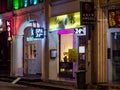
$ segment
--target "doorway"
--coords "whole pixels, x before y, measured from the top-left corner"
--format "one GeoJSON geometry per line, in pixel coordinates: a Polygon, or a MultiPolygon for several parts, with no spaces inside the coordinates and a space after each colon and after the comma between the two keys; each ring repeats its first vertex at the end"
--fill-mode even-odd
{"type": "Polygon", "coordinates": [[[7,32],[6,31],[2,31],[1,33],[0,31],[0,75],[8,75],[9,77],[10,73],[10,64],[11,56],[10,58],[11,50],[11,44],[9,40],[8,42],[7,32]]]}
{"type": "Polygon", "coordinates": [[[114,82],[118,82],[119,81],[120,83],[120,32],[112,32],[111,35],[111,55],[112,69],[112,81],[114,82]]]}
{"type": "Polygon", "coordinates": [[[41,57],[40,53],[40,49],[41,45],[40,40],[34,40],[33,36],[32,35],[33,30],[32,29],[31,27],[27,27],[24,31],[24,46],[23,44],[24,56],[23,54],[24,58],[23,64],[24,66],[24,75],[41,75],[41,58],[40,55],[41,57]]]}
{"type": "Polygon", "coordinates": [[[60,42],[59,49],[60,47],[59,51],[60,53],[59,68],[59,76],[63,78],[73,78],[73,62],[71,59],[70,61],[69,52],[72,48],[73,50],[73,33],[68,33],[70,34],[63,34],[59,35],[59,42],[60,40],[59,44],[60,42]]]}

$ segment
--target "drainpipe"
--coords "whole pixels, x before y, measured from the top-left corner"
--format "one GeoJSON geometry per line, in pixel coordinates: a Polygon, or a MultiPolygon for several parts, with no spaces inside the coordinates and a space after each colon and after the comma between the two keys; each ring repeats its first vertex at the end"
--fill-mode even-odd
{"type": "Polygon", "coordinates": [[[43,74],[42,72],[43,76],[43,80],[46,81],[49,79],[49,43],[48,32],[49,22],[48,24],[49,20],[49,0],[44,0],[44,5],[45,9],[44,7],[45,21],[45,30],[46,34],[45,38],[45,42],[44,55],[43,68],[43,74]]]}

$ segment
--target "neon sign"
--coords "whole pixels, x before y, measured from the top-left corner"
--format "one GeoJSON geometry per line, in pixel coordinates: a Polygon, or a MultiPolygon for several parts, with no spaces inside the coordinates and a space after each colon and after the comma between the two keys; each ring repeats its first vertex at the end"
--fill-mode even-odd
{"type": "Polygon", "coordinates": [[[8,34],[8,40],[11,40],[11,21],[10,20],[6,20],[6,27],[8,34]]]}

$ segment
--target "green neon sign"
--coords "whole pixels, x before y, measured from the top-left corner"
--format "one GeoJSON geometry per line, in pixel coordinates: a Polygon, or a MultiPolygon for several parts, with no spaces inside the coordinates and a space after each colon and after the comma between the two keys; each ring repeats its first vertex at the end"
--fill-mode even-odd
{"type": "Polygon", "coordinates": [[[19,9],[19,0],[14,0],[13,3],[13,7],[15,10],[19,9]]]}
{"type": "MultiPolygon", "coordinates": [[[[13,0],[13,7],[16,11],[18,9],[20,8],[27,7],[30,5],[35,5],[39,3],[41,3],[45,0],[13,0]]],[[[11,4],[12,0],[9,0],[9,4],[10,2],[11,4]]]]}

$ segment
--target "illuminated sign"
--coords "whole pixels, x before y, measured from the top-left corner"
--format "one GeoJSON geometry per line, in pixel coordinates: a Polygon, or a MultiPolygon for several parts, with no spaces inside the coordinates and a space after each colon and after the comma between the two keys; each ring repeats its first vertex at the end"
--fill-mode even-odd
{"type": "Polygon", "coordinates": [[[79,46],[79,53],[85,53],[85,46],[79,46]]]}
{"type": "Polygon", "coordinates": [[[0,19],[0,31],[3,31],[3,21],[4,20],[0,19]]]}
{"type": "Polygon", "coordinates": [[[79,27],[81,28],[76,28],[74,29],[74,33],[79,35],[82,36],[86,35],[86,28],[84,27],[79,27]]]}
{"type": "Polygon", "coordinates": [[[36,38],[44,38],[44,28],[34,28],[33,31],[33,37],[36,38]]]}
{"type": "Polygon", "coordinates": [[[8,34],[8,40],[11,40],[11,21],[10,20],[6,20],[6,27],[8,34]]]}
{"type": "Polygon", "coordinates": [[[80,14],[81,20],[81,24],[84,25],[94,25],[94,19],[95,21],[94,16],[95,18],[94,11],[94,2],[80,2],[80,8],[81,16],[80,14]]]}
{"type": "Polygon", "coordinates": [[[112,28],[112,27],[116,28],[120,27],[120,9],[116,9],[118,10],[109,10],[108,13],[108,17],[109,27],[112,28]]]}
{"type": "Polygon", "coordinates": [[[58,30],[69,29],[80,27],[81,27],[80,22],[80,12],[74,12],[76,13],[67,14],[54,17],[51,17],[50,19],[49,30],[52,31],[58,30]]]}

